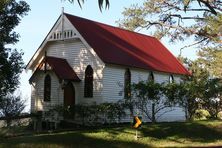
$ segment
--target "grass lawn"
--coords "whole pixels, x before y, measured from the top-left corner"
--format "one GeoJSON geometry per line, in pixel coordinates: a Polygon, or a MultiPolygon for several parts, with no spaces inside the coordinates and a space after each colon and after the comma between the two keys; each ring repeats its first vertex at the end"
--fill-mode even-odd
{"type": "Polygon", "coordinates": [[[131,126],[114,127],[98,129],[79,130],[73,131],[56,133],[38,134],[37,135],[33,134],[28,136],[22,136],[10,138],[0,138],[0,147],[59,147],[69,147],[92,148],[96,147],[113,148],[119,147],[124,148],[137,147],[175,147],[204,146],[208,147],[211,146],[222,146],[222,121],[196,121],[198,122],[172,123],[159,123],[154,125],[150,124],[143,125],[138,131],[140,138],[137,140],[134,139],[135,134],[135,130],[130,127],[131,126]]]}

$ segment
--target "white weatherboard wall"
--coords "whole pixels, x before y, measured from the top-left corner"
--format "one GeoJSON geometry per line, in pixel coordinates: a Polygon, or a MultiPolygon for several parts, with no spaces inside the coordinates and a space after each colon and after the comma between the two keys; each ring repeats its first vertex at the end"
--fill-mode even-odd
{"type": "Polygon", "coordinates": [[[31,104],[31,112],[38,111],[46,110],[46,111],[51,107],[49,106],[54,106],[59,104],[63,104],[63,100],[60,99],[62,95],[63,97],[63,90],[62,92],[61,86],[57,77],[53,72],[48,72],[44,73],[44,71],[38,71],[36,72],[31,84],[32,89],[31,104]],[[44,99],[44,81],[45,77],[48,73],[49,74],[51,78],[51,101],[47,102],[44,102],[43,97],[44,99]]]}
{"type": "MultiPolygon", "coordinates": [[[[47,51],[47,56],[51,56],[66,59],[70,65],[74,70],[78,76],[82,81],[80,82],[73,82],[73,85],[75,89],[75,93],[76,95],[75,99],[76,104],[81,103],[89,104],[94,103],[98,103],[102,102],[102,91],[103,83],[102,85],[103,72],[104,64],[100,62],[97,58],[89,52],[89,51],[83,44],[80,40],[71,40],[67,41],[55,41],[48,43],[45,50],[47,51]],[[84,98],[84,84],[85,70],[87,66],[87,65],[91,65],[93,69],[94,73],[93,72],[94,80],[94,89],[93,98],[84,98]]],[[[54,100],[50,103],[43,102],[44,81],[45,73],[41,73],[43,74],[37,76],[37,74],[35,74],[38,82],[36,87],[31,90],[33,90],[33,94],[40,94],[35,96],[32,95],[32,98],[36,98],[38,103],[35,104],[39,107],[36,108],[39,110],[46,110],[43,108],[47,108],[56,103],[53,103],[54,100]]],[[[52,72],[55,76],[55,77],[52,81],[52,92],[62,92],[60,95],[54,95],[60,98],[56,98],[59,99],[60,104],[63,104],[63,90],[62,89],[57,76],[52,72]],[[54,80],[58,83],[53,84],[54,80]]],[[[34,105],[32,102],[32,107],[33,109],[34,105]]],[[[52,93],[53,97],[54,93],[52,93]]]]}
{"type": "MultiPolygon", "coordinates": [[[[127,67],[122,66],[110,65],[107,64],[104,70],[103,89],[103,102],[116,102],[124,98],[124,75],[127,67]]],[[[159,113],[160,114],[167,110],[172,110],[159,118],[158,121],[180,121],[185,120],[185,113],[181,107],[175,107],[171,108],[167,108],[159,113]]],[[[129,67],[131,74],[131,83],[137,83],[140,81],[146,81],[148,78],[150,71],[136,68],[131,68],[129,67]]],[[[155,82],[161,83],[169,81],[169,77],[170,75],[166,73],[154,72],[154,76],[155,82]]],[[[180,76],[178,75],[174,75],[174,80],[177,82],[181,81],[180,80],[180,76]]],[[[124,119],[122,121],[126,121],[130,119],[128,118],[124,119]]],[[[148,121],[148,118],[144,120],[148,121]]],[[[129,116],[129,111],[128,114],[129,116]]],[[[144,119],[145,115],[143,118],[144,119]]]]}
{"type": "Polygon", "coordinates": [[[86,104],[95,103],[99,103],[102,101],[102,97],[101,93],[103,85],[102,83],[103,75],[103,71],[104,65],[95,55],[91,54],[91,53],[83,43],[79,40],[72,40],[68,41],[58,41],[48,44],[46,51],[47,51],[47,55],[50,56],[66,59],[70,65],[74,70],[78,76],[82,81],[80,82],[74,82],[74,86],[76,90],[76,103],[88,103],[86,104]],[[93,69],[94,73],[93,72],[94,82],[93,80],[94,84],[93,90],[94,88],[93,98],[84,98],[84,84],[85,70],[88,65],[91,65],[93,69]]]}
{"type": "MultiPolygon", "coordinates": [[[[76,95],[76,103],[85,103],[83,104],[99,103],[102,101],[101,90],[102,92],[103,83],[102,85],[103,72],[104,64],[95,53],[91,52],[93,50],[87,44],[78,32],[74,26],[70,23],[68,19],[64,16],[64,30],[72,30],[75,35],[76,33],[76,36],[72,39],[63,40],[57,41],[50,41],[47,45],[45,50],[47,51],[47,55],[66,59],[77,75],[82,81],[80,82],[75,82],[74,84],[76,95]],[[85,70],[88,65],[91,65],[94,71],[93,76],[94,81],[93,88],[94,89],[93,98],[84,98],[84,84],[85,70]]],[[[62,23],[60,23],[52,30],[55,32],[60,32],[62,29],[62,23]]]]}
{"type": "MultiPolygon", "coordinates": [[[[38,64],[45,55],[46,50],[47,56],[51,56],[66,59],[69,64],[73,69],[76,73],[78,77],[83,81],[79,82],[72,82],[75,89],[75,104],[81,103],[85,104],[98,103],[102,102],[102,90],[103,84],[102,84],[104,64],[91,48],[84,40],[72,24],[68,20],[64,15],[64,21],[62,25],[62,17],[59,20],[46,38],[42,45],[36,55],[31,68],[33,73],[38,64]],[[84,98],[84,84],[85,70],[88,65],[92,67],[94,72],[93,75],[94,79],[93,90],[94,88],[93,98],[84,98]],[[61,39],[60,34],[59,38],[54,38],[54,34],[59,34],[62,30],[67,31],[72,31],[73,37],[61,39]]],[[[43,101],[44,78],[45,74],[43,73],[36,73],[34,77],[38,80],[33,81],[32,88],[31,111],[43,110],[47,110],[51,106],[56,104],[53,99],[51,103],[43,101]]],[[[55,92],[59,104],[63,105],[63,91],[59,82],[58,77],[55,77],[57,84],[52,84],[52,88],[51,92],[55,92]],[[57,92],[61,92],[61,94],[57,95],[57,92]]]]}

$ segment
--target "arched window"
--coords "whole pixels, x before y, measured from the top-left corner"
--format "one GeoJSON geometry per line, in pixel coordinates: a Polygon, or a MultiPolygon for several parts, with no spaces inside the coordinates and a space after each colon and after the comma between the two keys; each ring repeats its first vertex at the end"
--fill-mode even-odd
{"type": "Polygon", "coordinates": [[[91,66],[89,65],[88,65],[85,71],[85,78],[84,93],[84,97],[93,97],[93,70],[91,66]]]}
{"type": "Polygon", "coordinates": [[[127,98],[131,97],[131,73],[129,69],[126,69],[124,77],[124,97],[127,98]]]}
{"type": "Polygon", "coordinates": [[[174,82],[174,78],[173,75],[170,75],[169,78],[169,83],[173,83],[174,82]]]}
{"type": "Polygon", "coordinates": [[[44,84],[44,101],[47,101],[45,102],[50,101],[51,97],[51,79],[50,75],[46,75],[45,77],[44,84]]]}
{"type": "Polygon", "coordinates": [[[152,71],[151,71],[148,77],[148,81],[154,81],[154,76],[152,71]]]}

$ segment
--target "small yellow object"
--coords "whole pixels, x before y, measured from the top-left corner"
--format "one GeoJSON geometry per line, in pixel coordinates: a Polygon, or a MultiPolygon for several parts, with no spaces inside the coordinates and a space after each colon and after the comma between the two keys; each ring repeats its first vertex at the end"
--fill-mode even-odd
{"type": "Polygon", "coordinates": [[[133,127],[136,128],[138,128],[142,123],[142,121],[137,117],[139,116],[135,116],[134,119],[134,123],[133,127]]]}

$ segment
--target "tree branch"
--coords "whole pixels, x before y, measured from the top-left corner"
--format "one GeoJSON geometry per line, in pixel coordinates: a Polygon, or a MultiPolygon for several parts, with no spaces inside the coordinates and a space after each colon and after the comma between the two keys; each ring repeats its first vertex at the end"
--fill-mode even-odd
{"type": "Polygon", "coordinates": [[[217,15],[217,13],[213,7],[211,6],[209,1],[207,0],[208,1],[204,0],[196,0],[200,3],[198,4],[203,3],[208,9],[209,7],[209,9],[211,12],[212,13],[215,15],[217,15]]]}
{"type": "Polygon", "coordinates": [[[169,14],[168,16],[167,14],[167,18],[166,16],[163,22],[165,22],[169,19],[173,17],[177,17],[181,19],[181,20],[186,19],[199,20],[205,20],[203,19],[205,18],[196,16],[190,17],[184,17],[179,14],[169,14]]]}
{"type": "Polygon", "coordinates": [[[212,12],[210,10],[206,9],[186,9],[186,11],[203,11],[212,12]]]}
{"type": "Polygon", "coordinates": [[[208,39],[206,38],[205,38],[201,40],[192,44],[184,46],[181,48],[180,49],[179,57],[180,56],[182,55],[182,51],[183,49],[191,47],[201,43],[206,40],[208,39]]]}
{"type": "Polygon", "coordinates": [[[156,119],[160,118],[161,116],[165,114],[174,110],[176,109],[172,109],[172,108],[164,112],[157,116],[156,115],[156,119]]]}

